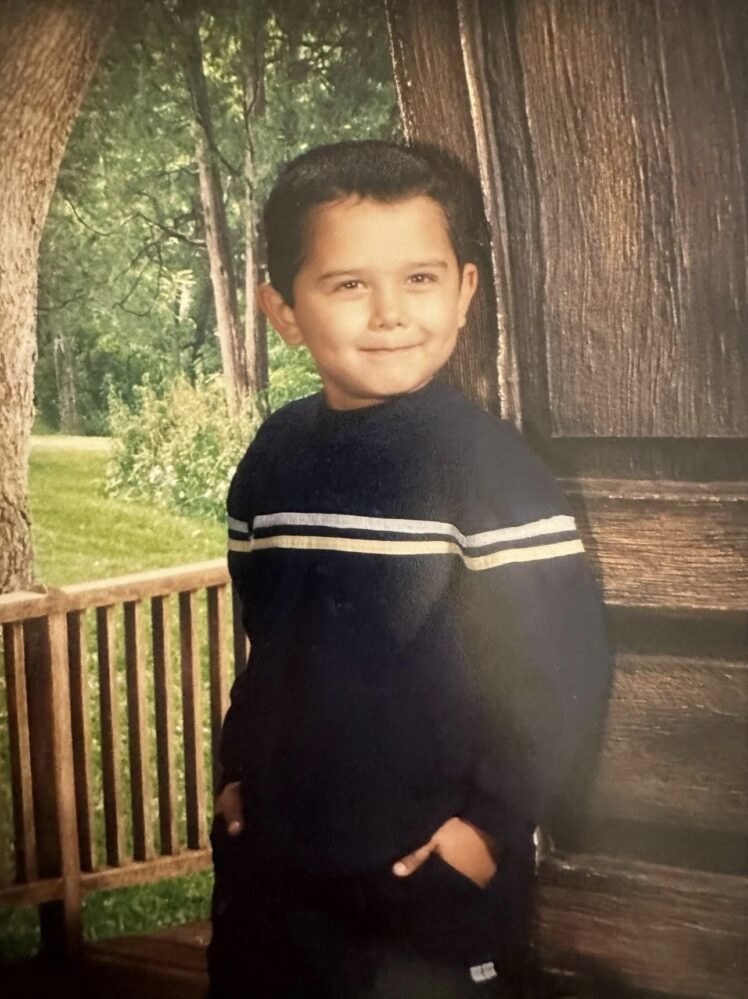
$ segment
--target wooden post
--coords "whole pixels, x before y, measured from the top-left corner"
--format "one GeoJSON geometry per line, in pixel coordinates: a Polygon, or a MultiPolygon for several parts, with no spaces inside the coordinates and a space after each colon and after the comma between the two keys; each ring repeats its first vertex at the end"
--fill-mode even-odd
{"type": "Polygon", "coordinates": [[[154,689],[159,810],[160,850],[161,855],[175,855],[179,849],[177,832],[176,809],[175,729],[172,690],[173,675],[172,670],[169,604],[168,597],[157,596],[152,599],[152,634],[154,669],[154,689]]]}
{"type": "Polygon", "coordinates": [[[67,658],[67,632],[65,614],[52,612],[48,617],[27,622],[25,629],[31,751],[34,786],[39,874],[43,877],[61,876],[63,880],[63,899],[40,905],[40,925],[43,954],[54,960],[73,959],[80,950],[82,940],[80,866],[75,798],[69,682],[67,658]]]}
{"type": "Polygon", "coordinates": [[[123,798],[121,784],[119,707],[116,671],[116,654],[113,610],[111,605],[97,608],[97,631],[101,728],[101,748],[106,840],[106,858],[109,865],[117,867],[125,863],[125,834],[123,798]]]}
{"type": "Polygon", "coordinates": [[[179,612],[181,660],[182,701],[184,736],[185,776],[185,801],[187,825],[187,846],[191,849],[200,849],[207,846],[205,788],[201,702],[201,683],[197,629],[197,604],[195,591],[188,591],[179,594],[179,612]]]}
{"type": "Polygon", "coordinates": [[[142,632],[142,610],[140,601],[129,601],[124,604],[125,618],[125,640],[127,683],[128,732],[129,749],[134,859],[140,861],[152,859],[154,855],[149,768],[149,742],[144,650],[142,632]]]}
{"type": "Polygon", "coordinates": [[[73,745],[76,807],[79,831],[79,850],[82,869],[90,872],[96,870],[97,860],[94,809],[94,768],[90,720],[89,677],[87,654],[85,611],[73,611],[68,616],[68,659],[71,694],[71,714],[73,745]]]}
{"type": "Polygon", "coordinates": [[[10,771],[12,792],[14,826],[16,879],[20,882],[33,881],[37,876],[36,834],[34,824],[31,755],[29,741],[29,723],[26,686],[26,669],[23,638],[23,629],[20,623],[3,625],[6,680],[6,697],[9,731],[10,771]]]}
{"type": "Polygon", "coordinates": [[[228,707],[228,695],[225,640],[225,585],[207,588],[209,649],[210,691],[211,732],[211,748],[213,791],[215,795],[219,778],[217,753],[222,723],[228,707]]]}

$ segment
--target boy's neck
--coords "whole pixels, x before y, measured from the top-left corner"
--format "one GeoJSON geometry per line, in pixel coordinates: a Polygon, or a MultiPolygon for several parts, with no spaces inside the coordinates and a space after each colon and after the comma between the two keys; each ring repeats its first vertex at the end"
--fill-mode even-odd
{"type": "Polygon", "coordinates": [[[376,398],[362,398],[358,400],[353,400],[347,396],[344,403],[336,397],[336,393],[323,385],[323,394],[326,407],[331,410],[338,412],[355,411],[377,407],[395,399],[414,394],[422,390],[434,380],[433,375],[428,379],[404,393],[376,398]]]}

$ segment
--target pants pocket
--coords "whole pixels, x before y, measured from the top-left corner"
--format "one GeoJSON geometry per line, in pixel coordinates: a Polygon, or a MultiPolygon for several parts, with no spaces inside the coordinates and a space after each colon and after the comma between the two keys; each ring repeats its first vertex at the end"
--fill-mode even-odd
{"type": "Polygon", "coordinates": [[[402,942],[413,955],[448,966],[467,968],[493,959],[496,946],[495,918],[492,910],[495,902],[491,894],[433,853],[413,874],[398,880],[395,890],[390,896],[389,929],[393,938],[402,942]]]}
{"type": "Polygon", "coordinates": [[[484,886],[480,885],[467,875],[460,871],[446,860],[439,853],[434,853],[430,856],[434,859],[435,866],[442,868],[443,875],[447,878],[451,878],[455,884],[463,882],[465,886],[484,895],[490,888],[496,879],[498,872],[498,865],[494,873],[488,883],[484,886]]]}

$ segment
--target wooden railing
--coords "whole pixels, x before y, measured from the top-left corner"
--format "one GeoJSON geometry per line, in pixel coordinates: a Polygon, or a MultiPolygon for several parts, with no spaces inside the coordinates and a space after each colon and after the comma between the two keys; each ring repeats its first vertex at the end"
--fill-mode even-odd
{"type": "Polygon", "coordinates": [[[41,904],[43,945],[52,952],[75,953],[81,942],[81,901],[86,892],[187,874],[210,866],[207,823],[210,792],[206,775],[228,700],[230,658],[236,671],[246,663],[247,643],[230,590],[224,559],[46,591],[17,593],[0,597],[5,678],[6,738],[0,752],[0,904],[41,904]],[[172,620],[171,596],[177,595],[177,616],[172,620]],[[126,754],[120,736],[126,729],[126,754]]]}
{"type": "MultiPolygon", "coordinates": [[[[81,901],[86,892],[174,877],[210,867],[206,816],[210,798],[211,754],[227,704],[231,659],[239,670],[246,661],[247,645],[223,560],[43,592],[0,596],[7,724],[0,724],[0,903],[39,904],[44,947],[53,953],[74,954],[81,943],[81,901]]],[[[648,607],[616,609],[616,675],[603,752],[590,804],[593,825],[582,844],[566,855],[550,854],[540,867],[537,931],[538,949],[548,967],[595,979],[597,995],[613,996],[629,985],[681,996],[736,997],[745,993],[744,961],[748,883],[737,858],[748,813],[744,760],[746,667],[732,657],[743,627],[719,609],[674,619],[673,627],[685,630],[680,654],[661,650],[663,623],[653,632],[648,607]]]]}

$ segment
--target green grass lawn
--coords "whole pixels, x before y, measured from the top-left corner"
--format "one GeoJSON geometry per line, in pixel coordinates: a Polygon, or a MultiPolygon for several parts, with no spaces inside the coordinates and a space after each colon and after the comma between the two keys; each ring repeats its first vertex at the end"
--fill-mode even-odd
{"type": "MultiPolygon", "coordinates": [[[[53,436],[32,438],[30,472],[30,499],[36,580],[41,584],[58,586],[221,557],[225,554],[225,527],[221,523],[174,515],[154,506],[107,497],[104,488],[109,448],[108,439],[53,436]]],[[[187,878],[93,894],[85,899],[83,920],[87,939],[97,939],[119,933],[144,931],[207,917],[212,875],[208,872],[187,878]]],[[[38,948],[38,922],[35,908],[0,908],[0,957],[31,954],[38,948]]]]}
{"type": "Polygon", "coordinates": [[[226,549],[225,526],[220,523],[171,514],[154,506],[107,497],[103,488],[110,444],[106,438],[52,437],[32,437],[30,472],[30,497],[36,578],[39,583],[56,586],[222,557],[226,549]]]}

